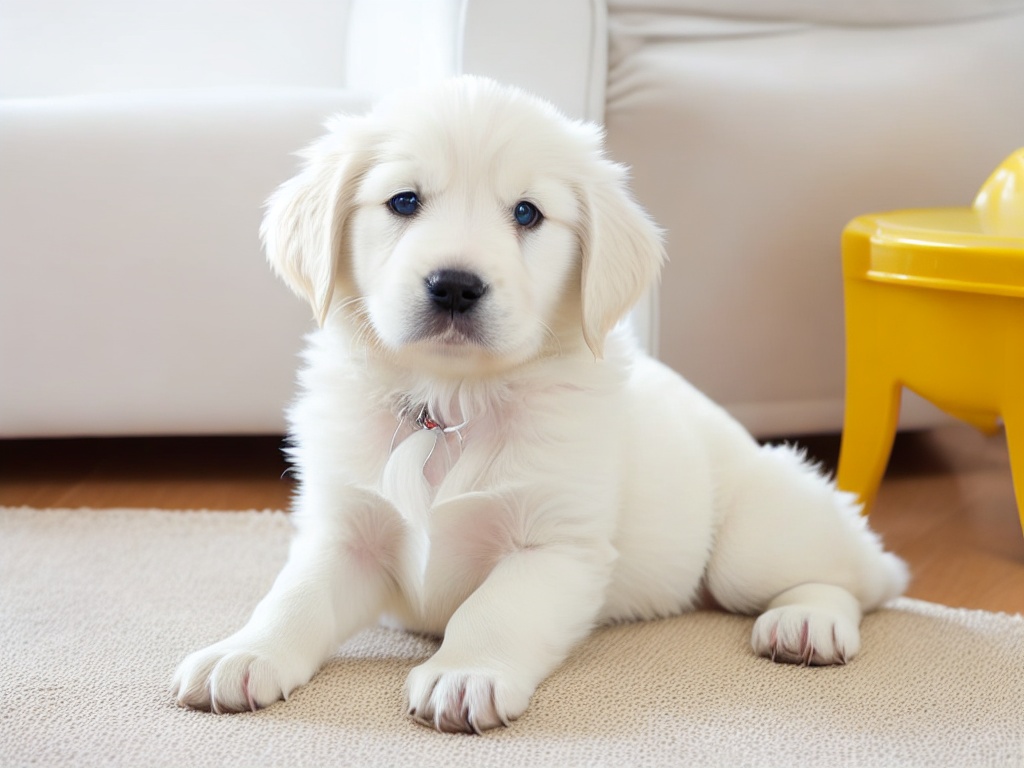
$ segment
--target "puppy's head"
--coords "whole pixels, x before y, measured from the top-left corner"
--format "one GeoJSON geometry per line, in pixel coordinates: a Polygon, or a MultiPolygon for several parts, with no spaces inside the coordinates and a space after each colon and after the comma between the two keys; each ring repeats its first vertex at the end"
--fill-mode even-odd
{"type": "Polygon", "coordinates": [[[305,168],[271,197],[261,231],[270,263],[294,290],[309,300],[321,324],[337,309],[342,317],[360,324],[360,339],[406,363],[460,375],[511,367],[547,351],[557,352],[581,339],[600,357],[605,337],[655,278],[664,255],[659,233],[625,187],[625,170],[604,157],[598,128],[564,118],[550,104],[484,79],[463,76],[415,96],[384,102],[365,117],[336,117],[327,135],[307,149],[305,168]]]}

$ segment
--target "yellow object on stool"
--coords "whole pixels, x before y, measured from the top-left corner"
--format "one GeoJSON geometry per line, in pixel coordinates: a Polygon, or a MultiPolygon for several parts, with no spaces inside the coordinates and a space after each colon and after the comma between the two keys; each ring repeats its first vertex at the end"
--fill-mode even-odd
{"type": "Polygon", "coordinates": [[[873,502],[885,470],[896,431],[902,387],[906,387],[987,433],[996,431],[1001,417],[1006,431],[1018,510],[1024,527],[1024,152],[1023,148],[1009,157],[984,184],[971,208],[908,210],[858,217],[845,228],[842,241],[847,343],[846,404],[837,482],[841,489],[859,494],[866,513],[873,502]]]}

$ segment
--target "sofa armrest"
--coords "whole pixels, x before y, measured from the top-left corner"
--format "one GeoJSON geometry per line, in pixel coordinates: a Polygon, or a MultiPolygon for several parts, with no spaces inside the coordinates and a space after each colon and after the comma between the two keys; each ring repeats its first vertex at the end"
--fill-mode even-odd
{"type": "Polygon", "coordinates": [[[339,110],[362,112],[369,103],[341,89],[273,89],[243,92],[199,89],[126,96],[120,94],[0,101],[0,336],[0,438],[91,435],[249,433],[278,432],[284,428],[282,412],[292,393],[294,364],[303,333],[312,327],[309,309],[278,283],[262,257],[258,234],[263,202],[274,187],[294,173],[297,162],[289,153],[320,135],[323,116],[339,110]]]}

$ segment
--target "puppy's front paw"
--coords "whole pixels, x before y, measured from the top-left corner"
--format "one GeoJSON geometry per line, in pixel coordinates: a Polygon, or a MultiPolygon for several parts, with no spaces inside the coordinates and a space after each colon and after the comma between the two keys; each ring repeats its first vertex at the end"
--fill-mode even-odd
{"type": "Polygon", "coordinates": [[[833,613],[822,609],[794,605],[771,609],[756,619],[752,635],[752,645],[755,652],[774,661],[807,665],[821,665],[844,664],[855,656],[860,647],[860,636],[858,627],[839,611],[833,613]]]}
{"type": "Polygon", "coordinates": [[[274,652],[242,644],[229,639],[191,654],[182,661],[175,672],[172,688],[179,706],[222,713],[237,712],[248,710],[255,711],[287,696],[294,687],[305,682],[291,664],[280,658],[275,658],[274,652]]]}
{"type": "Polygon", "coordinates": [[[406,684],[409,715],[418,722],[443,732],[479,733],[501,725],[507,725],[526,710],[533,688],[518,683],[511,674],[482,667],[464,666],[449,666],[432,659],[412,670],[406,684]]]}

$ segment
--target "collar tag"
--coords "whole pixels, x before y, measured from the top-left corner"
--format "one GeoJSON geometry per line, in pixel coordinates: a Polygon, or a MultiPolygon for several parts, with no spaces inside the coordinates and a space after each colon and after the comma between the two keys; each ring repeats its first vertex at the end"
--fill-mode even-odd
{"type": "Polygon", "coordinates": [[[443,426],[431,417],[426,404],[424,404],[419,413],[416,419],[417,426],[421,429],[430,431],[437,430],[445,431],[443,426]]]}

